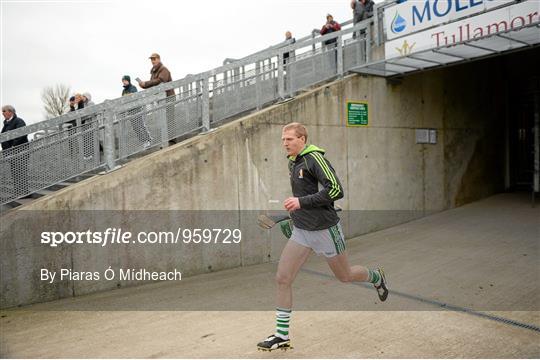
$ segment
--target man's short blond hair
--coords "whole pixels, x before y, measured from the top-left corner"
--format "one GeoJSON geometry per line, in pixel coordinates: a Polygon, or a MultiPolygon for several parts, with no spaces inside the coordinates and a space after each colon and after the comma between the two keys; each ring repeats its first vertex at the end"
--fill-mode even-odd
{"type": "Polygon", "coordinates": [[[283,128],[283,132],[291,130],[294,130],[297,137],[300,137],[304,136],[305,138],[306,143],[308,139],[308,134],[307,129],[305,126],[300,123],[296,122],[295,122],[287,124],[283,128]]]}

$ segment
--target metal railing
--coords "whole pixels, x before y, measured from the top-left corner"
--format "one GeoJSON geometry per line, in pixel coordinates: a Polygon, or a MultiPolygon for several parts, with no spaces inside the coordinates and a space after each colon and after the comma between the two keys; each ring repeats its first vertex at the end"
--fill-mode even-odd
{"type": "MultiPolygon", "coordinates": [[[[353,26],[343,27],[342,31],[320,36],[311,35],[285,46],[279,44],[241,59],[232,61],[215,69],[168,83],[164,83],[144,91],[89,107],[54,118],[1,134],[0,142],[39,132],[33,141],[2,151],[0,155],[0,204],[4,204],[88,172],[101,168],[111,170],[131,156],[156,146],[167,147],[170,140],[208,130],[227,119],[265,106],[309,87],[338,77],[357,66],[369,61],[371,45],[372,18],[353,26]],[[175,95],[166,97],[166,90],[175,90],[175,95]]],[[[350,20],[343,25],[353,25],[350,20]]]]}

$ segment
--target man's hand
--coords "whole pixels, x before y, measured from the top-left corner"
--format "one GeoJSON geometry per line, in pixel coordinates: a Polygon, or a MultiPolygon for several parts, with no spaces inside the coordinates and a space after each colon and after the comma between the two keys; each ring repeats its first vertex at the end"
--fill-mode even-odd
{"type": "Polygon", "coordinates": [[[284,206],[286,210],[290,212],[301,208],[300,205],[299,199],[295,197],[288,197],[284,202],[284,206]]]}
{"type": "Polygon", "coordinates": [[[141,88],[144,88],[144,81],[138,80],[138,83],[141,88]]]}

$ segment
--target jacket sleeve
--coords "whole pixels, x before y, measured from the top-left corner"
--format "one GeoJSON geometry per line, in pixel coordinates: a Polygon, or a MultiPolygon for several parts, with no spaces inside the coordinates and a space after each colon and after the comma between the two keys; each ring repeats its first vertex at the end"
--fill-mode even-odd
{"type": "Polygon", "coordinates": [[[320,31],[320,35],[324,35],[326,34],[328,30],[327,29],[325,24],[320,31]]]}
{"type": "Polygon", "coordinates": [[[144,86],[141,85],[141,87],[145,89],[158,85],[162,82],[160,78],[158,77],[144,82],[143,84],[144,86]]]}
{"type": "MultiPolygon", "coordinates": [[[[13,139],[13,143],[12,144],[13,146],[17,146],[27,142],[27,136],[23,136],[13,139]]],[[[27,126],[26,125],[23,119],[17,118],[17,121],[14,129],[15,129],[27,126]]]]}
{"type": "Polygon", "coordinates": [[[159,72],[157,77],[148,81],[144,82],[144,88],[147,88],[155,86],[160,84],[164,82],[168,82],[171,76],[169,70],[165,68],[164,68],[159,72]]]}
{"type": "Polygon", "coordinates": [[[344,195],[343,189],[339,180],[331,164],[318,152],[314,152],[307,155],[306,158],[308,168],[311,174],[316,177],[318,181],[323,187],[319,192],[299,198],[301,208],[310,209],[329,205],[335,201],[342,198],[344,195]]]}
{"type": "Polygon", "coordinates": [[[339,23],[335,22],[334,27],[333,25],[334,31],[340,31],[341,29],[341,25],[339,23]]]}

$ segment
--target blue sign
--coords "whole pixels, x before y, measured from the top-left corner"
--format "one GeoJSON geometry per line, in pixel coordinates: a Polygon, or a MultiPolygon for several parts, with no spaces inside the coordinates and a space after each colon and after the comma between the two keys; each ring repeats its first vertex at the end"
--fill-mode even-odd
{"type": "Polygon", "coordinates": [[[385,8],[385,26],[387,30],[387,38],[388,40],[428,28],[440,24],[460,19],[496,7],[514,4],[515,0],[417,0],[415,1],[408,1],[399,3],[391,7],[385,8]]]}

